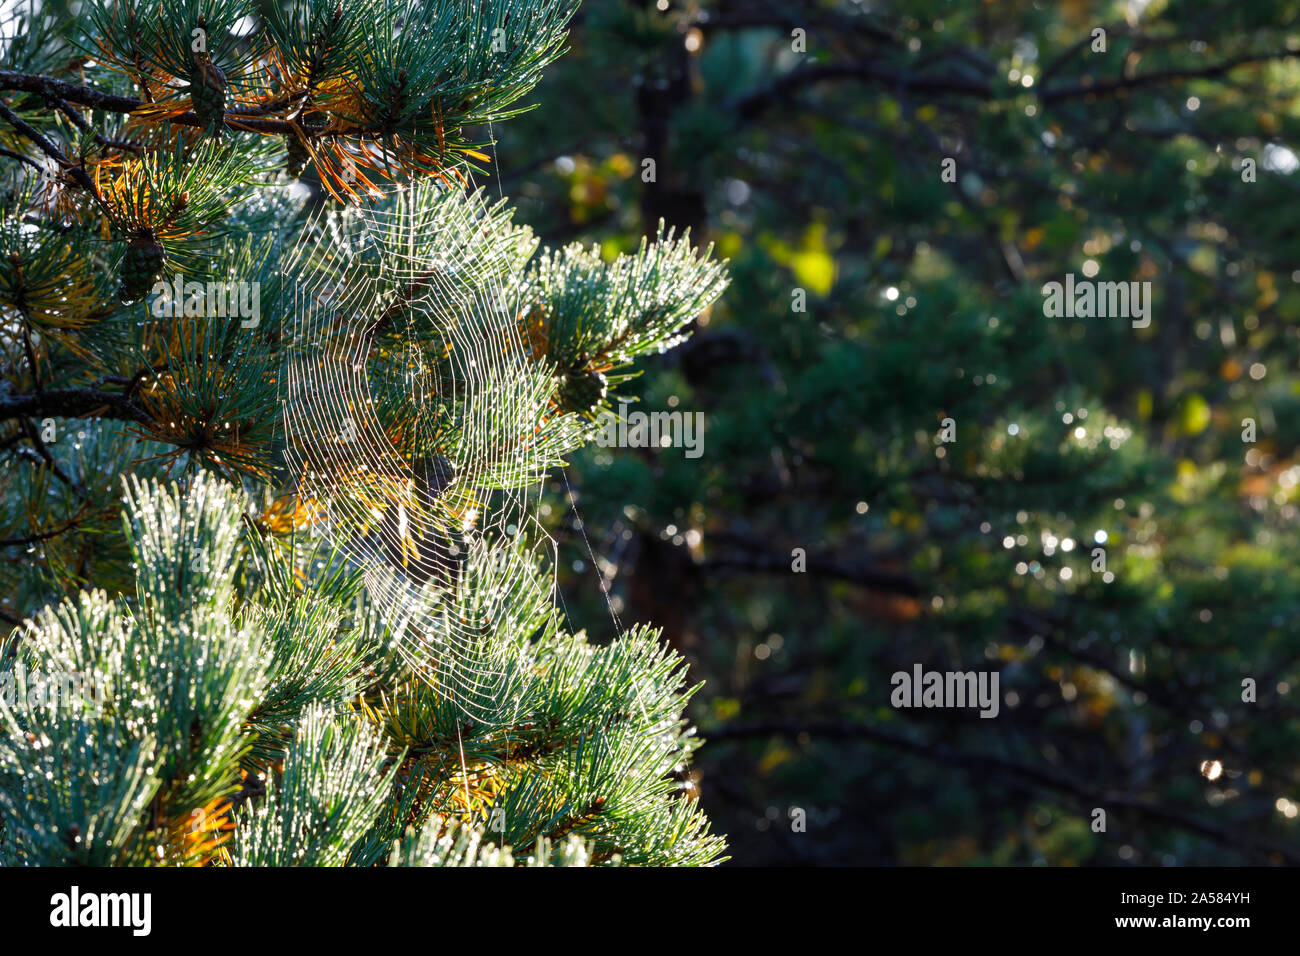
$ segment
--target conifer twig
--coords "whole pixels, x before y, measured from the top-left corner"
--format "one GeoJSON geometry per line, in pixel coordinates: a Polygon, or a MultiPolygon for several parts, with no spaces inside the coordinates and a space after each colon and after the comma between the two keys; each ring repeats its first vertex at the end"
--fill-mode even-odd
{"type": "Polygon", "coordinates": [[[152,424],[149,416],[123,395],[84,388],[51,390],[38,394],[0,396],[0,420],[24,417],[79,417],[100,409],[98,417],[117,420],[133,421],[143,424],[152,424]]]}

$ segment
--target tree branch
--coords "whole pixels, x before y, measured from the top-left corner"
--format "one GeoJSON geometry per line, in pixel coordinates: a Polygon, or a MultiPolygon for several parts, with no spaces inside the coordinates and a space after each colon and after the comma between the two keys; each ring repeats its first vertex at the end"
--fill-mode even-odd
{"type": "Polygon", "coordinates": [[[67,170],[74,180],[86,190],[107,213],[109,210],[86,170],[65,157],[59,149],[37,130],[25,122],[0,101],[0,117],[10,124],[14,129],[33,142],[62,168],[67,170]]]}
{"type": "MultiPolygon", "coordinates": [[[[138,99],[110,94],[93,87],[82,86],[48,77],[0,70],[0,89],[32,93],[111,112],[131,113],[150,104],[138,99]]],[[[255,117],[227,112],[224,125],[234,128],[266,133],[295,134],[295,125],[287,121],[255,117]]],[[[208,124],[192,111],[166,117],[168,121],[176,124],[203,128],[208,124]]]]}
{"type": "Polygon", "coordinates": [[[35,418],[48,417],[77,418],[96,411],[101,418],[151,424],[151,419],[124,395],[87,388],[52,390],[30,395],[0,395],[0,420],[27,417],[35,418]]]}
{"type": "Polygon", "coordinates": [[[1085,96],[1110,96],[1153,85],[1220,76],[1240,66],[1259,64],[1300,55],[1300,50],[1286,49],[1264,54],[1246,54],[1204,67],[1193,69],[1172,69],[1106,81],[1082,83],[1073,86],[1041,90],[1040,98],[1045,104],[1085,96]]]}
{"type": "MultiPolygon", "coordinates": [[[[886,571],[866,564],[844,562],[828,555],[808,555],[806,566],[809,577],[834,578],[874,590],[914,597],[923,593],[920,584],[913,578],[905,574],[886,571]]],[[[707,559],[696,564],[696,568],[703,571],[745,571],[763,574],[791,574],[791,559],[788,555],[750,552],[733,554],[707,559]]]]}
{"type": "Polygon", "coordinates": [[[894,88],[901,86],[920,93],[949,94],[988,99],[994,94],[988,81],[976,80],[954,75],[942,76],[913,76],[888,70],[870,63],[839,63],[814,65],[790,71],[765,86],[732,100],[728,107],[745,119],[752,119],[797,91],[827,81],[841,79],[858,79],[894,88]]]}

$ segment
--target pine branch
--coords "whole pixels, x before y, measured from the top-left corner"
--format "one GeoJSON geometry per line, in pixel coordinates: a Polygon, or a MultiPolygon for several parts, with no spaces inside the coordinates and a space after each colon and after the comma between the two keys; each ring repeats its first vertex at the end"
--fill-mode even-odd
{"type": "Polygon", "coordinates": [[[84,168],[65,157],[59,149],[42,134],[19,117],[2,102],[0,102],[0,119],[4,119],[16,130],[36,145],[62,169],[66,169],[76,182],[92,196],[101,207],[108,211],[103,199],[95,185],[84,168]]]}
{"type": "Polygon", "coordinates": [[[77,418],[93,414],[97,417],[115,420],[132,421],[147,425],[152,424],[152,419],[128,398],[122,394],[102,391],[92,388],[48,390],[40,393],[25,395],[0,395],[0,421],[24,417],[37,418],[54,417],[77,418]]]}
{"type": "Polygon", "coordinates": [[[115,113],[130,113],[144,105],[144,101],[111,93],[94,87],[77,84],[49,77],[0,70],[0,90],[27,92],[115,113]]]}
{"type": "Polygon", "coordinates": [[[39,460],[43,462],[58,479],[79,495],[84,497],[85,489],[81,484],[70,477],[53,457],[35,425],[29,419],[20,419],[20,427],[31,443],[39,460]]]}
{"type": "Polygon", "coordinates": [[[81,522],[81,517],[68,520],[56,528],[22,537],[16,538],[6,538],[0,539],[0,547],[7,547],[28,546],[55,538],[77,527],[81,522]]]}
{"type": "MultiPolygon", "coordinates": [[[[52,101],[61,100],[113,113],[130,114],[148,105],[148,101],[110,93],[93,87],[80,85],[48,77],[0,70],[0,89],[33,93],[50,97],[52,101]]],[[[304,126],[284,120],[260,117],[259,110],[247,109],[227,110],[224,123],[227,127],[269,134],[292,135],[304,126]]],[[[203,128],[209,124],[192,110],[166,116],[166,121],[176,125],[203,128]]],[[[324,128],[309,126],[310,131],[319,132],[324,128]]]]}

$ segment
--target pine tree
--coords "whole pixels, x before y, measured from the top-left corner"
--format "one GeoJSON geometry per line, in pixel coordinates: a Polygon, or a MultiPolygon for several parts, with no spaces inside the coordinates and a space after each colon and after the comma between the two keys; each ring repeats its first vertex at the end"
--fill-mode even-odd
{"type": "MultiPolygon", "coordinates": [[[[634,615],[655,620],[707,683],[690,708],[709,744],[694,761],[714,824],[729,832],[731,858],[749,865],[1261,865],[1300,861],[1293,755],[1299,747],[1300,628],[1300,392],[1297,388],[1300,238],[1288,214],[1300,180],[1295,7],[1276,0],[1134,4],[698,0],[689,4],[592,4],[538,91],[539,109],[502,128],[502,152],[538,175],[528,221],[548,233],[582,221],[604,243],[619,245],[664,214],[684,225],[692,208],[729,259],[730,288],[704,328],[637,380],[643,403],[704,410],[709,426],[703,458],[581,451],[565,476],[583,495],[584,535],[622,535],[614,593],[634,615]],[[998,670],[1005,702],[997,719],[967,719],[947,709],[891,707],[892,676],[923,661],[927,670],[998,670]],[[1145,285],[1149,322],[1046,315],[1044,286],[1069,276],[1145,285]],[[655,182],[636,176],[634,144],[662,142],[655,182]],[[793,833],[790,807],[807,810],[807,832],[793,833]]],[[[560,568],[571,621],[602,621],[604,601],[560,568]]]]}
{"type": "Polygon", "coordinates": [[[577,245],[549,251],[470,180],[491,163],[491,125],[513,115],[563,45],[569,0],[306,0],[266,5],[230,0],[99,1],[71,13],[46,3],[9,31],[0,78],[0,303],[5,391],[0,396],[0,521],[6,553],[0,613],[13,630],[0,644],[0,862],[9,865],[547,865],[716,863],[724,849],[693,800],[684,662],[641,625],[600,646],[566,630],[529,491],[595,433],[595,421],[631,380],[636,357],[671,347],[726,286],[724,268],[664,227],[634,255],[605,256],[577,245]]]}

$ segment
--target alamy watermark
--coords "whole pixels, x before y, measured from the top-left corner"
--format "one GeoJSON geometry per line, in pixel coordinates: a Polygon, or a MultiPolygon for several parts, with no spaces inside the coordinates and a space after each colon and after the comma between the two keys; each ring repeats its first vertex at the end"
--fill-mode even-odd
{"type": "Polygon", "coordinates": [[[1133,328],[1147,328],[1151,321],[1151,283],[1146,281],[1114,282],[1110,281],[1100,282],[1085,278],[1077,281],[1073,273],[1068,273],[1064,282],[1050,282],[1041,287],[1044,298],[1043,309],[1045,317],[1092,318],[1129,318],[1133,328]]]}
{"type": "Polygon", "coordinates": [[[600,425],[595,442],[601,447],[642,448],[661,448],[678,447],[684,449],[684,457],[691,459],[699,458],[703,453],[704,412],[660,411],[648,413],[640,411],[627,412],[628,403],[621,403],[617,412],[604,410],[599,417],[600,425]]]}
{"type": "Polygon", "coordinates": [[[256,328],[260,323],[260,282],[213,280],[201,281],[186,281],[183,275],[179,275],[169,282],[161,280],[155,282],[151,290],[154,297],[150,305],[150,312],[156,318],[206,317],[211,318],[239,318],[241,328],[256,328]]]}
{"type": "Polygon", "coordinates": [[[81,709],[93,713],[99,713],[108,699],[107,674],[90,674],[73,671],[46,673],[39,671],[28,671],[21,660],[16,662],[13,669],[0,673],[0,699],[7,710],[35,710],[39,708],[81,709]]]}
{"type": "Polygon", "coordinates": [[[71,885],[69,892],[52,894],[50,901],[51,908],[49,924],[55,928],[108,927],[129,928],[135,937],[148,936],[151,932],[151,894],[147,892],[109,892],[81,891],[78,885],[71,885]]]}
{"type": "Polygon", "coordinates": [[[903,671],[895,672],[891,678],[892,691],[890,699],[891,705],[896,708],[980,708],[980,718],[996,718],[1000,708],[999,682],[1001,677],[997,671],[924,671],[919,663],[914,665],[912,672],[903,671]]]}

